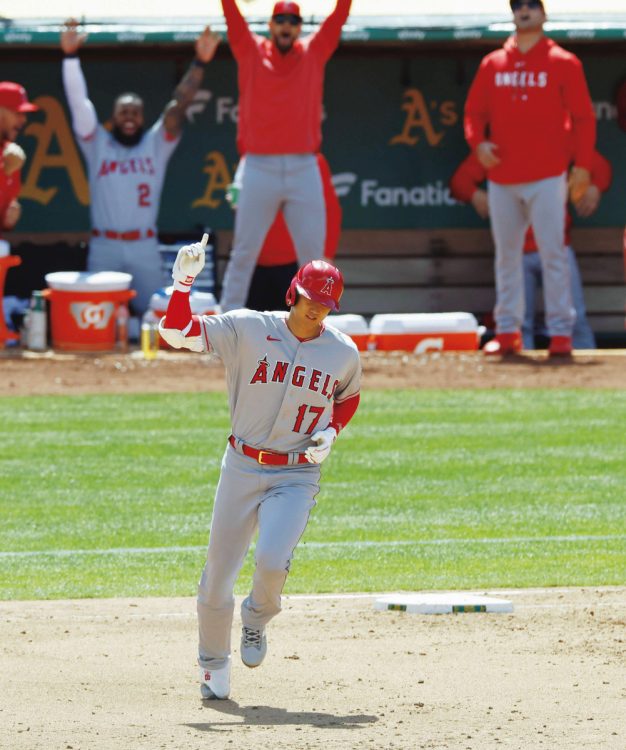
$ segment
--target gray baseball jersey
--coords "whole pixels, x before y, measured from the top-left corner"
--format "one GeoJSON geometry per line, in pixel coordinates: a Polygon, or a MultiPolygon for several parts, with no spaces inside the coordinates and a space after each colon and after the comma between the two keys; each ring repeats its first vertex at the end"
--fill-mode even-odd
{"type": "MultiPolygon", "coordinates": [[[[226,369],[233,435],[239,441],[257,448],[285,453],[302,452],[311,445],[311,435],[329,425],[334,404],[359,394],[361,369],[359,354],[353,341],[329,325],[325,325],[319,337],[302,342],[292,334],[286,323],[287,313],[237,310],[225,314],[200,318],[204,348],[220,356],[226,369]]],[[[279,466],[261,464],[242,454],[228,444],[225,452],[215,500],[207,558],[198,589],[199,664],[204,669],[222,669],[230,663],[231,629],[234,607],[233,586],[254,532],[258,528],[253,588],[241,604],[241,620],[244,627],[263,628],[280,611],[282,591],[296,546],[305,529],[319,489],[320,466],[308,463],[279,466]]]]}
{"type": "Polygon", "coordinates": [[[327,324],[319,337],[302,342],[292,334],[286,323],[288,312],[261,313],[249,310],[237,310],[225,314],[200,318],[205,349],[216,353],[225,364],[233,435],[250,446],[281,452],[301,452],[311,445],[310,436],[317,431],[326,428],[330,422],[334,403],[339,403],[359,393],[361,369],[359,354],[353,340],[327,324]]]}
{"type": "Polygon", "coordinates": [[[155,230],[167,164],[180,139],[167,136],[161,117],[144,135],[136,146],[123,146],[99,123],[93,135],[87,138],[76,137],[87,163],[91,200],[91,211],[92,227],[97,230],[123,232],[138,230],[144,235],[147,230],[155,230]]]}

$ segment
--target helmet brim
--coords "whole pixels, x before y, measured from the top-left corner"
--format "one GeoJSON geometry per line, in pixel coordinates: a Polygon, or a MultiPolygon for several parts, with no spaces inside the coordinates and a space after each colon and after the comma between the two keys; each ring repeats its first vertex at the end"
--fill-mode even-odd
{"type": "Polygon", "coordinates": [[[335,300],[325,295],[320,295],[306,289],[299,284],[296,284],[296,288],[299,294],[314,302],[321,304],[333,311],[339,310],[339,305],[335,300]]]}

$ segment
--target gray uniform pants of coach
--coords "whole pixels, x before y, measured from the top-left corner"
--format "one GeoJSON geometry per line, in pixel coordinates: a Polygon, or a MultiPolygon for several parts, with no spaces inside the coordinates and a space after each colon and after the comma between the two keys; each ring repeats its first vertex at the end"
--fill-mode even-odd
{"type": "Polygon", "coordinates": [[[234,586],[254,533],[258,529],[252,590],[241,606],[242,625],[262,629],[281,609],[281,594],[288,572],[293,552],[305,529],[319,489],[320,467],[316,465],[272,466],[258,464],[255,460],[244,456],[228,446],[222,461],[221,473],[216,494],[206,563],[198,587],[199,665],[204,668],[219,669],[227,664],[231,650],[231,632],[235,602],[233,594],[234,586]]]}
{"type": "Polygon", "coordinates": [[[571,336],[576,313],[572,304],[570,270],[564,239],[567,186],[565,173],[559,176],[528,183],[504,185],[488,181],[488,196],[491,226],[495,244],[496,305],[494,312],[497,333],[511,333],[521,330],[524,318],[524,296],[523,251],[524,237],[529,224],[533,227],[543,270],[544,304],[548,336],[571,336]]]}
{"type": "Polygon", "coordinates": [[[233,246],[224,277],[220,304],[222,312],[244,307],[255,266],[266,236],[279,210],[283,210],[284,217],[295,246],[299,266],[323,257],[326,231],[326,215],[322,182],[316,157],[312,154],[270,155],[247,154],[240,175],[241,183],[236,212],[233,246]]]}

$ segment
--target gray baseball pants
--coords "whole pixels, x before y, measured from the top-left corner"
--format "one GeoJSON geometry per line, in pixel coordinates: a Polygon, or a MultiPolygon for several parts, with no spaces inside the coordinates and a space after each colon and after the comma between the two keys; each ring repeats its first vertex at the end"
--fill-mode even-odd
{"type": "MultiPolygon", "coordinates": [[[[525,286],[525,315],[522,330],[523,348],[531,350],[535,348],[535,338],[536,330],[535,319],[536,293],[543,288],[543,275],[540,258],[536,252],[524,253],[523,259],[525,286]]],[[[566,249],[568,257],[572,290],[572,301],[576,314],[572,335],[572,344],[574,349],[596,349],[595,337],[587,318],[583,287],[575,253],[569,245],[566,249]]],[[[545,336],[545,332],[540,325],[540,332],[545,336]]]]}
{"type": "Polygon", "coordinates": [[[258,464],[255,460],[242,455],[229,445],[224,455],[214,505],[206,563],[199,583],[197,602],[199,637],[199,665],[204,668],[219,669],[226,665],[231,651],[231,632],[234,609],[234,586],[254,533],[258,527],[258,536],[255,553],[255,567],[251,592],[241,605],[242,625],[262,629],[281,609],[281,594],[289,569],[294,550],[305,529],[319,489],[320,466],[316,465],[270,466],[258,464]]]}
{"type": "Polygon", "coordinates": [[[87,261],[87,268],[89,272],[112,271],[130,273],[132,277],[131,288],[137,292],[136,297],[129,303],[133,314],[141,317],[148,308],[152,294],[164,285],[164,281],[161,269],[161,262],[158,243],[156,238],[149,238],[130,242],[100,237],[92,237],[89,246],[89,251],[87,261]]]}
{"type": "Polygon", "coordinates": [[[569,263],[564,242],[564,232],[567,189],[566,178],[564,174],[529,183],[504,185],[488,181],[488,196],[491,226],[495,247],[496,304],[494,313],[497,333],[515,332],[521,330],[524,318],[523,244],[527,227],[532,224],[540,256],[543,271],[544,303],[548,336],[571,336],[575,317],[572,301],[569,263]]]}
{"type": "Polygon", "coordinates": [[[222,312],[244,307],[258,257],[268,231],[275,219],[277,213],[281,208],[296,249],[299,266],[323,257],[326,231],[326,215],[322,182],[316,157],[312,154],[266,155],[246,154],[239,176],[241,183],[235,219],[233,246],[224,277],[220,302],[222,312]]]}

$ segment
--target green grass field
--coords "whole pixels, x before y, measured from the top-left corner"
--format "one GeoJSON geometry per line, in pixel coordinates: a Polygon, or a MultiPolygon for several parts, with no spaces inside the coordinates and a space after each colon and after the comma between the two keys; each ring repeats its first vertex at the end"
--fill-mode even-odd
{"type": "MultiPolygon", "coordinates": [[[[295,555],[285,592],[369,591],[623,584],[626,580],[626,391],[549,390],[435,391],[366,391],[359,411],[323,467],[322,490],[305,535],[295,555]]],[[[193,595],[203,562],[215,486],[230,421],[224,394],[14,398],[0,399],[2,445],[0,479],[0,599],[15,599],[163,595],[193,595]]],[[[236,591],[246,592],[253,562],[250,554],[236,591]]]]}

